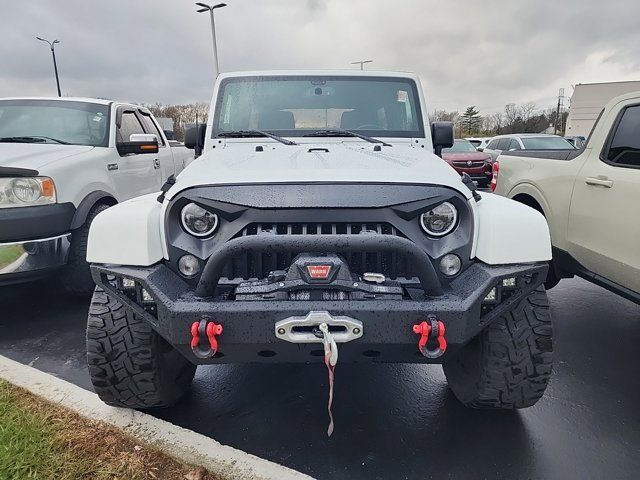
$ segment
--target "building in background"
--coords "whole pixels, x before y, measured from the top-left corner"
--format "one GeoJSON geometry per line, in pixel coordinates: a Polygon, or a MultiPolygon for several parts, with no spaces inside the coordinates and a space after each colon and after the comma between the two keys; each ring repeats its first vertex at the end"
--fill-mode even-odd
{"type": "Polygon", "coordinates": [[[565,135],[575,137],[579,136],[588,137],[595,122],[603,108],[612,98],[629,92],[640,91],[640,81],[627,81],[623,82],[596,83],[588,84],[580,84],[576,85],[571,99],[571,104],[566,126],[565,135]]]}

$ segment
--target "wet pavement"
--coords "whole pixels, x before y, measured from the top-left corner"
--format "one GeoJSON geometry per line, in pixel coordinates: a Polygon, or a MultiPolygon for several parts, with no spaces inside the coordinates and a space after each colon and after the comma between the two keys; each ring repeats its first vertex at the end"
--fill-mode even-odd
{"type": "MultiPolygon", "coordinates": [[[[219,441],[323,479],[423,479],[427,478],[502,479],[640,479],[640,307],[586,282],[567,279],[549,293],[555,322],[555,374],[544,398],[534,407],[518,412],[493,412],[464,409],[448,391],[439,366],[339,364],[336,371],[335,413],[336,431],[331,439],[326,439],[326,371],[324,365],[249,365],[200,368],[191,393],[177,407],[154,413],[159,417],[210,436],[219,441]]],[[[47,282],[0,289],[0,353],[90,389],[84,358],[84,330],[89,299],[67,297],[47,282]]]]}

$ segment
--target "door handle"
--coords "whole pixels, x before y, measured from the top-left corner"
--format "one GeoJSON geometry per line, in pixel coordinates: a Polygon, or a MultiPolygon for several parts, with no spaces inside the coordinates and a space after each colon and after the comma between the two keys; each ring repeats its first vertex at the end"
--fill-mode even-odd
{"type": "Polygon", "coordinates": [[[607,188],[611,188],[613,185],[613,181],[609,180],[605,178],[599,178],[587,177],[585,181],[586,185],[598,186],[602,186],[607,188]]]}
{"type": "Polygon", "coordinates": [[[154,168],[155,169],[160,169],[161,165],[159,159],[157,158],[153,160],[154,168]]]}

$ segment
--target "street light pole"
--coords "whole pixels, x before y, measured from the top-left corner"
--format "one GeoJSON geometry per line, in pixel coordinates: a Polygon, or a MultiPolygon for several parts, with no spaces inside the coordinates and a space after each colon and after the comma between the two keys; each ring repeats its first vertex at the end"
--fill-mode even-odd
{"type": "Polygon", "coordinates": [[[210,14],[213,47],[214,61],[214,76],[216,79],[219,74],[219,66],[217,46],[216,34],[214,14],[214,10],[220,8],[227,6],[227,4],[223,3],[218,4],[210,6],[204,3],[197,2],[196,5],[202,8],[197,10],[198,13],[209,12],[210,14]]]}
{"type": "Polygon", "coordinates": [[[40,37],[36,37],[37,40],[45,42],[49,44],[52,55],[55,75],[57,87],[58,97],[61,97],[61,92],[58,72],[56,59],[55,52],[55,44],[62,43],[57,39],[52,42],[40,37]]]}
{"type": "Polygon", "coordinates": [[[351,62],[352,65],[360,65],[360,70],[364,70],[364,64],[371,63],[374,61],[372,60],[363,60],[359,61],[351,62]]]}

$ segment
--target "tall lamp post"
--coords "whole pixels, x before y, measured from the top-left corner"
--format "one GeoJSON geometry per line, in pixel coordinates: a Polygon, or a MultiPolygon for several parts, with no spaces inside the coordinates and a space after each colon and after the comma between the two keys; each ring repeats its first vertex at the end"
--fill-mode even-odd
{"type": "Polygon", "coordinates": [[[211,6],[204,3],[196,2],[196,6],[202,7],[196,11],[199,13],[209,12],[210,14],[212,35],[213,46],[214,60],[214,77],[217,77],[219,73],[219,67],[217,46],[215,25],[214,14],[214,10],[220,8],[227,6],[227,4],[223,3],[216,4],[211,6]]]}
{"type": "Polygon", "coordinates": [[[360,65],[360,70],[364,70],[364,64],[371,63],[373,63],[373,60],[363,60],[359,61],[351,62],[352,65],[360,65]]]}
{"type": "Polygon", "coordinates": [[[59,79],[56,59],[54,46],[61,42],[57,39],[52,42],[40,37],[36,37],[37,40],[45,42],[49,44],[53,59],[56,80],[58,96],[61,97],[61,92],[59,79]]]}

